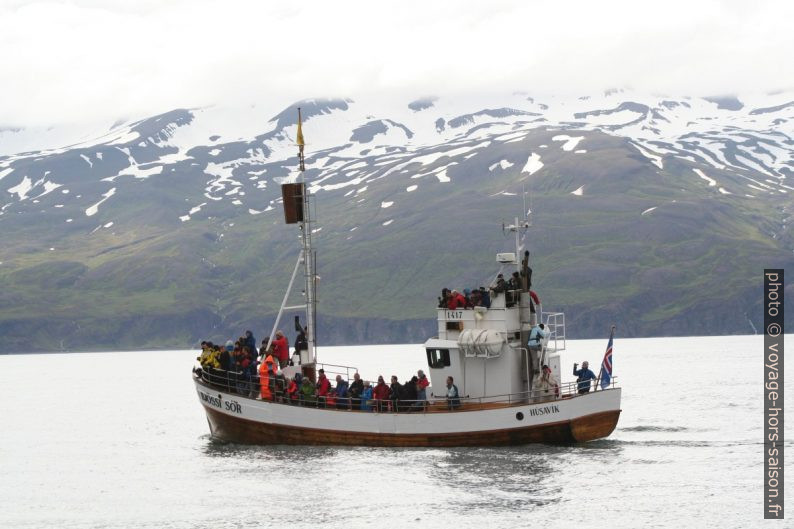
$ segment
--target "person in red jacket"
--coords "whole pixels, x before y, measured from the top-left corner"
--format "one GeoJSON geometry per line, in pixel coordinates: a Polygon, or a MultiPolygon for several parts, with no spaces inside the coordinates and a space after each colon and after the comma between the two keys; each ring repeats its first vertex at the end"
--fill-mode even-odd
{"type": "Polygon", "coordinates": [[[448,304],[448,308],[452,310],[456,309],[461,308],[461,309],[466,307],[466,299],[461,293],[456,290],[453,290],[449,299],[448,304]]]}
{"type": "Polygon", "coordinates": [[[273,354],[277,359],[281,368],[287,367],[289,352],[289,346],[287,338],[281,330],[278,330],[275,335],[272,346],[273,348],[273,354]]]}
{"type": "Polygon", "coordinates": [[[376,411],[384,411],[389,397],[390,389],[388,385],[386,385],[383,377],[379,375],[377,385],[373,389],[373,394],[372,396],[376,403],[376,411]]]}
{"type": "Polygon", "coordinates": [[[286,392],[288,400],[287,401],[291,404],[297,403],[299,398],[300,374],[296,373],[294,377],[290,381],[286,392]]]}
{"type": "Polygon", "coordinates": [[[319,405],[322,407],[325,407],[325,402],[331,385],[326,376],[323,369],[319,369],[318,374],[318,380],[316,386],[317,390],[316,394],[318,398],[319,405]]]}

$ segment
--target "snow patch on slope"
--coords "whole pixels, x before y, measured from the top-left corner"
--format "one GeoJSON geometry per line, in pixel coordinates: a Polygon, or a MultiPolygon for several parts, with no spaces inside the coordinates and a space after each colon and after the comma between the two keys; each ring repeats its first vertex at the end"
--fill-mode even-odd
{"type": "Polygon", "coordinates": [[[113,187],[109,191],[102,195],[104,197],[95,204],[86,209],[85,212],[86,216],[91,216],[95,215],[98,211],[99,206],[115,194],[117,188],[113,187]]]}
{"type": "Polygon", "coordinates": [[[566,135],[557,135],[551,138],[554,141],[565,142],[562,146],[563,151],[573,151],[576,147],[580,141],[584,139],[584,136],[580,136],[574,137],[566,135]]]}
{"type": "Polygon", "coordinates": [[[499,162],[495,163],[490,166],[489,167],[489,171],[492,172],[496,167],[500,167],[503,170],[505,170],[514,165],[514,164],[504,159],[499,162]]]}
{"type": "Polygon", "coordinates": [[[541,169],[544,165],[539,154],[531,153],[526,163],[521,172],[522,173],[529,173],[530,176],[535,173],[541,169]]]}
{"type": "Polygon", "coordinates": [[[24,176],[23,180],[18,184],[8,189],[7,191],[12,194],[17,194],[19,200],[25,200],[27,197],[27,195],[33,187],[33,184],[31,180],[28,176],[24,176]]]}
{"type": "Polygon", "coordinates": [[[709,186],[716,186],[716,181],[713,179],[705,175],[702,170],[695,168],[692,170],[701,178],[707,181],[709,186]]]}

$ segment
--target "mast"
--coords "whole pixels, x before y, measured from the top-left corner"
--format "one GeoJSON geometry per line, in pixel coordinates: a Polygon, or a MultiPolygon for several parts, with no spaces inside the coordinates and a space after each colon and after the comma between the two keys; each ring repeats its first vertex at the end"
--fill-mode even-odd
{"type": "Polygon", "coordinates": [[[304,266],[306,313],[306,335],[308,346],[308,354],[312,362],[316,361],[316,350],[315,327],[316,305],[315,295],[316,289],[316,276],[314,270],[315,253],[312,246],[312,223],[310,203],[310,193],[305,181],[305,158],[304,151],[305,143],[302,130],[302,123],[301,110],[299,106],[298,111],[298,120],[296,140],[299,149],[298,156],[299,160],[300,182],[302,188],[303,210],[302,220],[299,224],[301,235],[303,262],[304,266]]]}
{"type": "Polygon", "coordinates": [[[281,185],[285,220],[286,224],[298,224],[301,241],[301,250],[273,327],[269,336],[269,343],[271,343],[284,312],[288,310],[304,309],[306,313],[306,319],[307,359],[302,364],[313,369],[316,359],[316,334],[315,330],[316,310],[316,275],[314,269],[316,256],[312,246],[312,237],[311,196],[305,180],[305,160],[304,151],[305,143],[302,130],[302,120],[300,108],[298,108],[298,119],[296,141],[298,147],[299,175],[296,183],[286,183],[281,185]],[[296,276],[302,264],[303,271],[305,304],[288,306],[287,302],[296,276]]]}

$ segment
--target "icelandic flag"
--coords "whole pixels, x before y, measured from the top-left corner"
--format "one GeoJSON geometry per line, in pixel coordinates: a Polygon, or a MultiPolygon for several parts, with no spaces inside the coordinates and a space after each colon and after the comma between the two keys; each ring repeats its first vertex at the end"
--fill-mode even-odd
{"type": "Polygon", "coordinates": [[[611,332],[607,348],[602,362],[600,376],[601,382],[600,380],[601,389],[606,389],[610,384],[612,376],[612,362],[613,340],[614,331],[615,327],[613,325],[611,332]]]}

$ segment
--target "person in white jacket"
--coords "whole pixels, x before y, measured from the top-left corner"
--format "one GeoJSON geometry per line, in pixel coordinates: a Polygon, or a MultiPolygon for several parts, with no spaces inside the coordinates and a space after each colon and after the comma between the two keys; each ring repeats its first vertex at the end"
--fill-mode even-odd
{"type": "Polygon", "coordinates": [[[542,373],[537,387],[538,393],[537,395],[544,400],[552,400],[559,396],[559,383],[553,375],[550,368],[546,365],[542,365],[542,373]]]}

